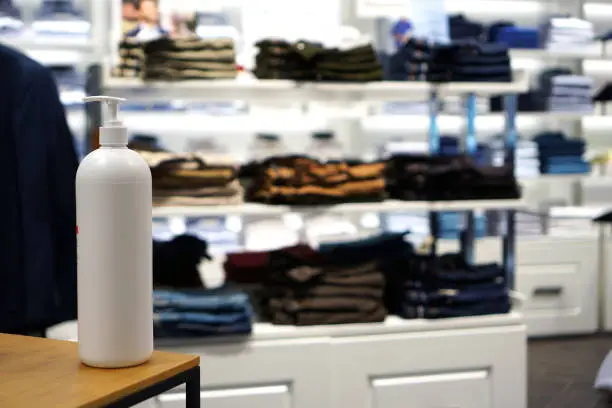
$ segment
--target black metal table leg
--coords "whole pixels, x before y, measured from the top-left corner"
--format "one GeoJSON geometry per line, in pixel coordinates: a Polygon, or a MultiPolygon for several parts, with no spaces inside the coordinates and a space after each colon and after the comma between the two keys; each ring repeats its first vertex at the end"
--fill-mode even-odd
{"type": "Polygon", "coordinates": [[[186,408],[200,408],[200,371],[199,366],[195,368],[190,370],[191,372],[188,376],[186,383],[186,408]]]}
{"type": "Polygon", "coordinates": [[[126,397],[107,405],[106,408],[128,408],[157,396],[182,384],[186,384],[186,408],[200,408],[200,366],[185,371],[165,380],[150,386],[126,397]]]}

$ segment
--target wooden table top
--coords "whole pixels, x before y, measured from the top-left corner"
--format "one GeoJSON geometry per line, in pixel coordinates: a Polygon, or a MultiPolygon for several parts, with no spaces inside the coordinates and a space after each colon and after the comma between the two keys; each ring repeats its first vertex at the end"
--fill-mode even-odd
{"type": "Polygon", "coordinates": [[[0,407],[13,408],[53,407],[64,408],[88,408],[101,407],[199,365],[199,357],[159,351],[155,351],[150,361],[142,365],[130,368],[114,369],[101,369],[91,368],[81,364],[78,355],[77,344],[73,342],[0,334],[0,407]]]}

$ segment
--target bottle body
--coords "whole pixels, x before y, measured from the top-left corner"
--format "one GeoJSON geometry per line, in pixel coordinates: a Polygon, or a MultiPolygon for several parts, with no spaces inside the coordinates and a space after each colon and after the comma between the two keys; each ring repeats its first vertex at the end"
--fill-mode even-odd
{"type": "Polygon", "coordinates": [[[152,197],[151,174],[148,166],[138,154],[124,147],[102,147],[86,157],[79,167],[76,180],[77,230],[79,356],[85,364],[96,367],[118,368],[141,364],[149,359],[153,350],[152,271],[152,197]]]}

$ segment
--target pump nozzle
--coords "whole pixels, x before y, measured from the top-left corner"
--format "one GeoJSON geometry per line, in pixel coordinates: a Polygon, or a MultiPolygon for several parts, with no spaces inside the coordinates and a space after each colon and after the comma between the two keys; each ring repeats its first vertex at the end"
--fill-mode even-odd
{"type": "Polygon", "coordinates": [[[118,119],[119,104],[127,99],[117,97],[105,96],[91,96],[83,98],[84,102],[100,102],[105,103],[108,108],[108,115],[103,127],[100,128],[100,145],[127,145],[127,130],[118,119]]]}

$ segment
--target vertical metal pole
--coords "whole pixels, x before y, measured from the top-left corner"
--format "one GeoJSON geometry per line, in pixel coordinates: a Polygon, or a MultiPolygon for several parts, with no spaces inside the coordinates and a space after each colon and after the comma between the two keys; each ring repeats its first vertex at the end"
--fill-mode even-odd
{"type": "MultiPolygon", "coordinates": [[[[477,143],[475,126],[476,114],[476,95],[472,93],[467,95],[465,102],[467,118],[466,129],[466,134],[464,143],[465,153],[470,156],[476,155],[477,149],[477,143]]],[[[464,223],[464,229],[461,234],[461,252],[466,260],[466,261],[470,263],[474,262],[474,246],[475,242],[474,225],[474,211],[470,210],[465,212],[464,223]]]]}
{"type": "MultiPolygon", "coordinates": [[[[430,117],[428,137],[429,141],[429,150],[431,155],[437,155],[440,150],[440,146],[438,122],[438,107],[439,103],[437,90],[432,90],[430,94],[429,103],[429,115],[430,117]]],[[[437,241],[439,234],[439,213],[433,210],[429,215],[430,233],[432,237],[431,253],[434,257],[437,252],[437,241]]]]}
{"type": "MultiPolygon", "coordinates": [[[[85,126],[85,137],[83,151],[84,155],[88,153],[93,149],[93,137],[97,132],[102,123],[102,116],[100,104],[85,104],[85,113],[86,117],[85,126]]],[[[87,69],[85,91],[87,96],[98,95],[102,95],[102,67],[98,64],[93,64],[87,69]]]]}
{"type": "MultiPolygon", "coordinates": [[[[514,289],[515,285],[515,238],[515,220],[516,210],[508,210],[505,219],[506,223],[505,234],[503,240],[503,266],[505,273],[507,285],[509,289],[514,289]]],[[[516,123],[517,95],[508,95],[504,97],[504,103],[506,118],[506,165],[510,166],[513,172],[515,168],[515,149],[517,141],[516,123]]]]}

